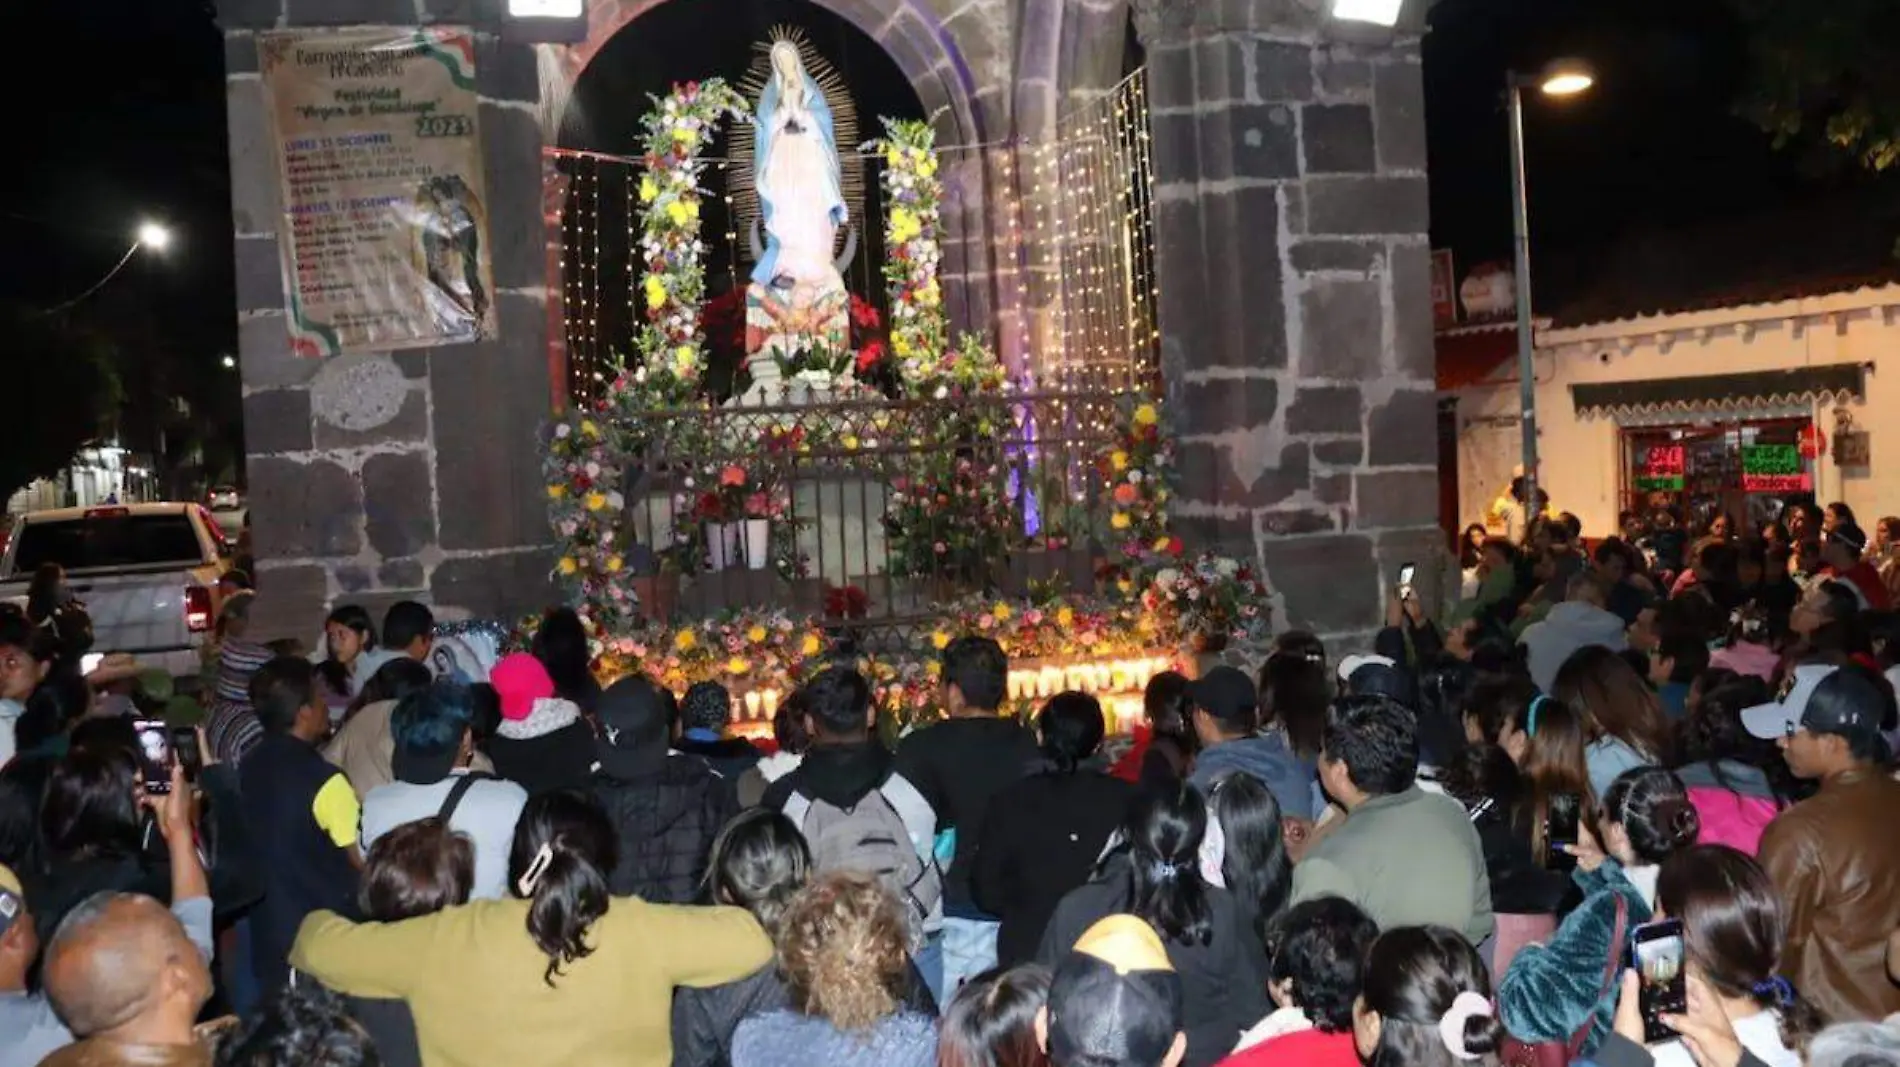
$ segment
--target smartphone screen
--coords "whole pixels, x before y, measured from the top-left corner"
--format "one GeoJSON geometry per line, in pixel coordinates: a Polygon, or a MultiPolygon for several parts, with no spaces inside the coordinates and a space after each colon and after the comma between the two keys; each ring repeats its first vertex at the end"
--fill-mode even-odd
{"type": "Polygon", "coordinates": [[[1686,976],[1684,966],[1685,949],[1682,926],[1679,920],[1665,919],[1636,927],[1631,933],[1631,956],[1640,978],[1640,1006],[1645,1028],[1645,1043],[1667,1040],[1673,1033],[1659,1018],[1664,1013],[1680,1013],[1686,1010],[1686,976]]]}
{"type": "Polygon", "coordinates": [[[1551,795],[1547,802],[1545,823],[1546,867],[1550,869],[1569,869],[1575,866],[1575,857],[1564,851],[1564,846],[1578,844],[1581,797],[1575,793],[1557,793],[1551,795]]]}
{"type": "Polygon", "coordinates": [[[1398,582],[1401,587],[1408,587],[1412,585],[1415,577],[1415,564],[1408,562],[1400,566],[1398,582]]]}
{"type": "Polygon", "coordinates": [[[139,719],[134,723],[139,745],[139,759],[144,787],[148,793],[170,793],[174,752],[169,728],[163,720],[139,719]]]}

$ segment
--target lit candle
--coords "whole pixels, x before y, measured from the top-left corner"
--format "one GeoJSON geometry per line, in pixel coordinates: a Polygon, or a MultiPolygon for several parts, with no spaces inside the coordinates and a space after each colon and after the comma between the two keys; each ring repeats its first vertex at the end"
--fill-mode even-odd
{"type": "Polygon", "coordinates": [[[1061,692],[1064,682],[1064,673],[1060,667],[1050,666],[1042,669],[1039,679],[1038,695],[1045,698],[1054,696],[1061,692]]]}
{"type": "Polygon", "coordinates": [[[764,716],[768,718],[775,717],[780,701],[780,693],[776,688],[764,690],[762,701],[764,716]]]}
{"type": "Polygon", "coordinates": [[[760,691],[754,690],[747,692],[744,696],[744,701],[747,717],[755,720],[759,718],[762,704],[762,697],[760,691]]]}

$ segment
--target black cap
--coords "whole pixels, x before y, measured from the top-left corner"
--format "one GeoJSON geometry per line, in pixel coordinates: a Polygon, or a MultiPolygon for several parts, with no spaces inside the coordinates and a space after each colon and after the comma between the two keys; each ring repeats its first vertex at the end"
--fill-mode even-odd
{"type": "Polygon", "coordinates": [[[1048,1049],[1052,1063],[1059,1067],[1083,1064],[1100,1067],[1162,1067],[1184,1025],[1182,983],[1167,957],[1159,936],[1143,921],[1131,915],[1111,915],[1092,926],[1054,968],[1048,1000],[1048,1049]]]}
{"type": "Polygon", "coordinates": [[[1231,666],[1217,666],[1190,684],[1189,694],[1194,706],[1225,725],[1250,730],[1257,725],[1258,696],[1253,681],[1243,672],[1231,666]]]}
{"type": "Polygon", "coordinates": [[[597,756],[603,770],[609,773],[632,773],[644,768],[648,761],[639,757],[654,755],[664,757],[669,725],[669,702],[664,691],[655,683],[642,676],[635,675],[620,679],[605,689],[597,701],[596,710],[599,737],[596,744],[597,756]]]}
{"type": "Polygon", "coordinates": [[[1379,695],[1387,697],[1408,708],[1416,709],[1419,700],[1416,680],[1410,672],[1383,657],[1365,657],[1348,672],[1342,671],[1342,695],[1379,695]]]}

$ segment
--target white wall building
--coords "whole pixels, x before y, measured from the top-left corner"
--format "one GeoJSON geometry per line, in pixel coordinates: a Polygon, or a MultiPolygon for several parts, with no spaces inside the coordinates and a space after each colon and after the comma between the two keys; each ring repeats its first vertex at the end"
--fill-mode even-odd
{"type": "MultiPolygon", "coordinates": [[[[1900,283],[1759,303],[1542,329],[1537,333],[1535,363],[1541,480],[1556,508],[1577,514],[1591,538],[1616,532],[1620,511],[1668,506],[1695,522],[1717,507],[1754,526],[1796,495],[1848,502],[1870,531],[1875,517],[1900,513],[1900,442],[1884,415],[1900,411],[1900,283]]],[[[1459,510],[1466,523],[1479,518],[1520,461],[1519,406],[1515,361],[1507,361],[1483,381],[1444,394],[1456,401],[1459,510]]]]}

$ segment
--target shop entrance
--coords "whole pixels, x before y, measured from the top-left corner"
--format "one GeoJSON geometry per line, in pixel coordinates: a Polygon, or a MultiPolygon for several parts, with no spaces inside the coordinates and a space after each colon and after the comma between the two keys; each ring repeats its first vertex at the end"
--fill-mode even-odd
{"type": "Polygon", "coordinates": [[[1787,503],[1813,500],[1815,461],[1803,454],[1802,438],[1813,421],[1804,417],[1755,420],[1733,420],[1682,425],[1627,428],[1622,431],[1621,497],[1624,509],[1646,518],[1668,510],[1682,527],[1699,536],[1721,515],[1739,525],[1736,536],[1757,530],[1780,515],[1787,503]]]}

